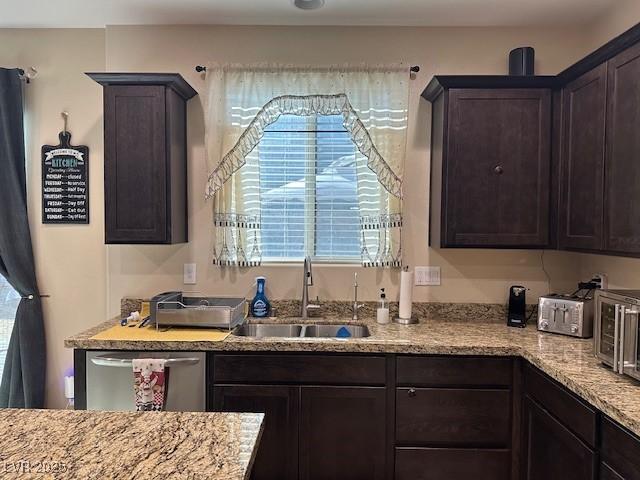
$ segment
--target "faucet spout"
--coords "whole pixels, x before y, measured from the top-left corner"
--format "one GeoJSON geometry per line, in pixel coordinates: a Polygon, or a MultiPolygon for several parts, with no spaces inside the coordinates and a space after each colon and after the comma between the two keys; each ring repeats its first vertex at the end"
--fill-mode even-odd
{"type": "Polygon", "coordinates": [[[365,304],[358,304],[358,281],[357,279],[358,275],[356,271],[354,274],[354,300],[352,306],[352,320],[356,321],[359,320],[359,311],[365,304]]]}
{"type": "Polygon", "coordinates": [[[310,256],[306,256],[304,260],[303,271],[302,297],[301,304],[301,318],[305,319],[308,318],[308,311],[312,309],[318,309],[321,307],[318,305],[313,305],[309,303],[309,292],[308,287],[313,285],[312,266],[312,262],[310,256]]]}

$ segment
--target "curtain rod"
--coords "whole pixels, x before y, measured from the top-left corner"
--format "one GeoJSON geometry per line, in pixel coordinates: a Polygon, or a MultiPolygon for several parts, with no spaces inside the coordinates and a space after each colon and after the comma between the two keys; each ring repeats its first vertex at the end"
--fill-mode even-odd
{"type": "MultiPolygon", "coordinates": [[[[196,66],[195,67],[195,71],[199,73],[206,72],[207,68],[206,66],[198,65],[196,66]]],[[[416,65],[414,66],[409,67],[410,73],[418,73],[420,70],[420,66],[416,65]]]]}

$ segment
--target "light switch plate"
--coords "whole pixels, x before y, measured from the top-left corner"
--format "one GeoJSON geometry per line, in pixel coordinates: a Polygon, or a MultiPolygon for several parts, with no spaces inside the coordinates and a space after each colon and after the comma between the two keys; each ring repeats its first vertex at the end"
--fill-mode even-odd
{"type": "Polygon", "coordinates": [[[415,268],[414,282],[415,286],[437,286],[441,285],[441,268],[438,266],[421,266],[415,268]]]}
{"type": "Polygon", "coordinates": [[[196,263],[185,263],[183,267],[183,282],[185,285],[192,284],[196,284],[196,263]]]}

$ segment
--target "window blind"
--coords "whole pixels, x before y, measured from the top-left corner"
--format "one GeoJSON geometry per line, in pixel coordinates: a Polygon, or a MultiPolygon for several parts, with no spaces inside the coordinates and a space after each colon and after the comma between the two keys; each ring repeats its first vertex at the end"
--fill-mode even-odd
{"type": "Polygon", "coordinates": [[[376,204],[378,185],[374,174],[370,184],[358,176],[360,154],[343,125],[343,117],[339,115],[321,115],[307,116],[283,115],[268,127],[258,147],[258,158],[260,186],[261,234],[263,261],[275,261],[298,260],[309,254],[317,260],[353,262],[360,262],[361,246],[360,212],[362,203],[376,204]]]}

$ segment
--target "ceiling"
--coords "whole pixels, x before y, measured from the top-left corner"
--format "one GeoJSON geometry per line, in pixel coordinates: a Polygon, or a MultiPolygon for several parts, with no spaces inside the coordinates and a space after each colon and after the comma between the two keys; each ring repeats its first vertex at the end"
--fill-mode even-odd
{"type": "Polygon", "coordinates": [[[0,0],[0,27],[103,27],[107,25],[185,24],[299,25],[395,25],[418,26],[536,26],[585,24],[596,19],[621,0],[327,0],[323,8],[313,11],[303,11],[294,7],[291,0],[65,0],[61,1],[43,0],[0,0]]]}

